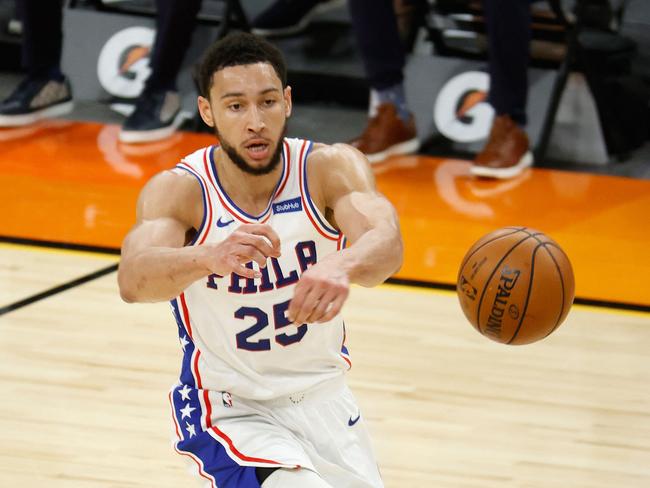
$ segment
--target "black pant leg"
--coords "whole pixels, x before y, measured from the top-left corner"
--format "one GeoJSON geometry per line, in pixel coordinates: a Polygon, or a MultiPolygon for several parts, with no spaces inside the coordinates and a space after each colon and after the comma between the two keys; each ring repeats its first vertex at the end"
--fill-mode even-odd
{"type": "Polygon", "coordinates": [[[405,59],[404,49],[400,39],[392,0],[349,0],[348,2],[354,33],[362,56],[367,78],[372,88],[381,90],[402,82],[405,59]]]}
{"type": "Polygon", "coordinates": [[[145,90],[176,90],[176,79],[186,53],[191,43],[192,36],[196,23],[196,17],[201,6],[203,0],[156,0],[157,10],[157,16],[156,20],[157,28],[155,40],[150,59],[151,74],[147,81],[145,90]]]}
{"type": "Polygon", "coordinates": [[[44,77],[49,75],[52,71],[56,71],[60,69],[63,34],[62,29],[62,0],[18,0],[18,11],[23,23],[22,63],[30,76],[44,77]]]}
{"type": "Polygon", "coordinates": [[[490,87],[489,100],[498,115],[508,114],[514,120],[523,126],[526,122],[526,105],[528,86],[527,68],[528,70],[531,33],[530,1],[526,0],[482,0],[487,19],[487,31],[488,35],[490,87]]]}

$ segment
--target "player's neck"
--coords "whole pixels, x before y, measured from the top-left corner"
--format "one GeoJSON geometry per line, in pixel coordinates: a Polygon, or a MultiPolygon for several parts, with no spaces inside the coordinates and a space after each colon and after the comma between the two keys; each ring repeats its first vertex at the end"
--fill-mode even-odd
{"type": "Polygon", "coordinates": [[[279,164],[273,171],[264,175],[253,175],[242,170],[234,164],[223,150],[215,150],[214,159],[220,183],[223,189],[238,207],[250,214],[257,215],[261,213],[266,209],[282,175],[283,165],[279,164]]]}

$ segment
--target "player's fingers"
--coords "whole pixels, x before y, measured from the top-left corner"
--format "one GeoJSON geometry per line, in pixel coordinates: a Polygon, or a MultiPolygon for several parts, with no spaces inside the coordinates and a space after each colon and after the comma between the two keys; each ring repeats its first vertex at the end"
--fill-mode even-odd
{"type": "Polygon", "coordinates": [[[271,256],[278,257],[279,255],[276,249],[275,249],[270,245],[269,241],[262,236],[259,235],[243,233],[243,234],[239,236],[239,244],[243,244],[251,246],[257,249],[261,253],[265,256],[271,256]]]}
{"type": "Polygon", "coordinates": [[[294,289],[294,293],[287,310],[287,317],[295,324],[297,320],[297,314],[301,309],[309,291],[310,291],[310,282],[309,282],[303,278],[297,284],[294,289]]]}
{"type": "Polygon", "coordinates": [[[262,274],[258,271],[251,268],[249,268],[241,264],[239,264],[234,271],[236,274],[245,278],[260,278],[262,274]]]}
{"type": "Polygon", "coordinates": [[[306,323],[315,323],[320,322],[332,303],[336,298],[336,294],[334,290],[330,290],[320,297],[316,305],[306,320],[306,323]]]}
{"type": "MultiPolygon", "coordinates": [[[[245,266],[243,262],[240,262],[238,256],[232,256],[229,262],[230,267],[233,272],[245,278],[257,278],[261,277],[261,273],[258,271],[251,268],[245,266]]],[[[250,260],[246,260],[245,262],[250,262],[250,260]]]]}
{"type": "Polygon", "coordinates": [[[272,227],[267,224],[246,224],[246,230],[252,234],[263,236],[270,241],[270,244],[278,257],[280,254],[280,247],[281,243],[278,235],[272,227]]]}
{"type": "Polygon", "coordinates": [[[267,261],[267,257],[262,253],[255,247],[250,245],[240,245],[235,251],[235,255],[236,255],[240,263],[245,263],[251,261],[255,261],[262,268],[266,267],[267,261]]]}
{"type": "Polygon", "coordinates": [[[347,298],[348,293],[342,293],[344,294],[339,294],[331,301],[327,310],[323,315],[317,322],[321,323],[329,321],[333,319],[341,310],[347,298]]]}
{"type": "Polygon", "coordinates": [[[307,293],[299,309],[296,313],[295,319],[295,323],[301,324],[304,323],[308,323],[308,319],[314,310],[318,305],[323,295],[323,290],[315,286],[312,286],[307,293]]]}

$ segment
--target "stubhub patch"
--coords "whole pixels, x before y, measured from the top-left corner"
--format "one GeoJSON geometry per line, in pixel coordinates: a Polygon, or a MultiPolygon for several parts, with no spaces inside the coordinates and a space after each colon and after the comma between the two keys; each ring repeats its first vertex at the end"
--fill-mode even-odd
{"type": "Polygon", "coordinates": [[[273,204],[273,212],[276,214],[292,212],[302,211],[302,204],[301,197],[297,197],[292,199],[279,202],[273,204]]]}

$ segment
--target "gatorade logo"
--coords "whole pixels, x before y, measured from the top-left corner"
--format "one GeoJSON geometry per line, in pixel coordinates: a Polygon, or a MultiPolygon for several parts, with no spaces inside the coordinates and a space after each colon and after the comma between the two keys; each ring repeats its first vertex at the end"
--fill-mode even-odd
{"type": "Polygon", "coordinates": [[[433,114],[436,127],[444,136],[454,141],[467,143],[482,140],[488,136],[494,112],[492,107],[487,103],[487,95],[489,88],[489,77],[487,73],[474,71],[463,73],[452,78],[441,89],[434,104],[433,114]]]}
{"type": "Polygon", "coordinates": [[[147,27],[137,26],[139,27],[130,27],[117,32],[106,42],[101,51],[98,59],[97,70],[98,78],[101,85],[106,91],[112,95],[123,98],[136,98],[141,92],[150,73],[149,62],[149,55],[154,41],[155,31],[147,27]]]}

